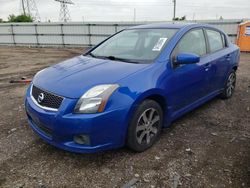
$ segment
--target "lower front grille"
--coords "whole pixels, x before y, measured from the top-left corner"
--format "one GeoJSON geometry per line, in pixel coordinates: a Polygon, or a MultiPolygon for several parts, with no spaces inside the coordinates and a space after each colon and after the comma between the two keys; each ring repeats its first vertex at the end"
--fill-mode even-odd
{"type": "Polygon", "coordinates": [[[46,127],[40,123],[35,123],[33,120],[33,125],[34,125],[39,129],[45,134],[49,137],[52,137],[52,130],[46,127]]]}
{"type": "Polygon", "coordinates": [[[32,87],[31,94],[35,103],[39,106],[46,109],[50,110],[57,111],[61,104],[64,98],[51,93],[41,89],[33,85],[32,87]]]}
{"type": "Polygon", "coordinates": [[[34,126],[39,130],[45,134],[47,136],[51,138],[52,136],[52,130],[44,125],[40,122],[35,120],[35,118],[32,118],[30,114],[27,112],[28,118],[31,122],[33,126],[34,126]]]}

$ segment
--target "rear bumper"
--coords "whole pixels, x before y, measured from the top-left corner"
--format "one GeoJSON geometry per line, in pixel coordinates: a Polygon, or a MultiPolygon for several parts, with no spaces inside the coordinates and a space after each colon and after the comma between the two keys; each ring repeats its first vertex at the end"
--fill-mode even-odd
{"type": "Polygon", "coordinates": [[[50,144],[62,149],[73,152],[84,153],[91,153],[121,147],[124,145],[125,141],[127,127],[126,116],[128,112],[129,108],[123,108],[101,113],[93,114],[75,114],[71,113],[77,101],[78,100],[72,99],[64,99],[60,108],[57,112],[48,111],[41,108],[36,105],[32,100],[29,93],[29,89],[28,89],[25,101],[25,106],[29,124],[36,134],[44,140],[50,144]],[[88,135],[91,143],[87,145],[78,144],[74,141],[73,137],[80,134],[88,135]]]}

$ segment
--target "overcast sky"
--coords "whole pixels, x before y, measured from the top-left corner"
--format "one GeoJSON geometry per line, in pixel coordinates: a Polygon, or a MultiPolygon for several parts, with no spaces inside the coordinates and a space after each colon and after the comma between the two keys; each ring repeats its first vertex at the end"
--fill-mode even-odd
{"type": "MultiPolygon", "coordinates": [[[[74,5],[69,5],[72,21],[133,21],[134,17],[134,8],[136,11],[136,21],[158,21],[171,20],[173,16],[173,4],[172,0],[73,0],[74,5]]],[[[188,20],[211,19],[217,19],[221,16],[225,19],[237,18],[235,19],[244,18],[250,18],[250,0],[177,0],[177,9],[176,16],[180,17],[186,15],[188,20]]],[[[49,20],[54,21],[58,21],[59,17],[60,4],[52,0],[35,0],[41,17],[42,21],[49,20]]],[[[20,0],[0,0],[0,18],[6,20],[9,14],[20,14],[20,0]]]]}

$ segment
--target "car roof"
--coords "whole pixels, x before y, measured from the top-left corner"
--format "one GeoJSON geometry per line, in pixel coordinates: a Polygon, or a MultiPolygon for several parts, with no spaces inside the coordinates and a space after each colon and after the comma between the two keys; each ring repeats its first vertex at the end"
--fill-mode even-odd
{"type": "MultiPolygon", "coordinates": [[[[177,23],[173,22],[171,23],[158,23],[142,25],[136,26],[129,28],[130,29],[161,29],[159,28],[165,29],[169,28],[170,29],[179,29],[187,27],[192,27],[203,26],[207,26],[205,27],[209,26],[206,24],[190,23],[177,23]]],[[[210,25],[209,27],[211,27],[210,25]]]]}

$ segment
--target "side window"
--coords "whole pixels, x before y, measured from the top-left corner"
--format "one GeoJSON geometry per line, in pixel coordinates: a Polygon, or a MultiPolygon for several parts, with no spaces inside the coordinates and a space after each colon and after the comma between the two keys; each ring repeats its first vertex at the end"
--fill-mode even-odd
{"type": "Polygon", "coordinates": [[[202,29],[195,29],[197,30],[192,30],[190,31],[186,34],[184,36],[180,41],[176,47],[174,52],[176,55],[180,53],[193,53],[198,55],[201,56],[206,54],[206,46],[205,37],[202,29]]]}
{"type": "Polygon", "coordinates": [[[208,38],[208,40],[210,47],[210,51],[213,52],[214,52],[223,48],[224,48],[225,42],[225,40],[223,45],[223,42],[222,37],[220,32],[219,32],[212,30],[206,30],[208,38]]]}

